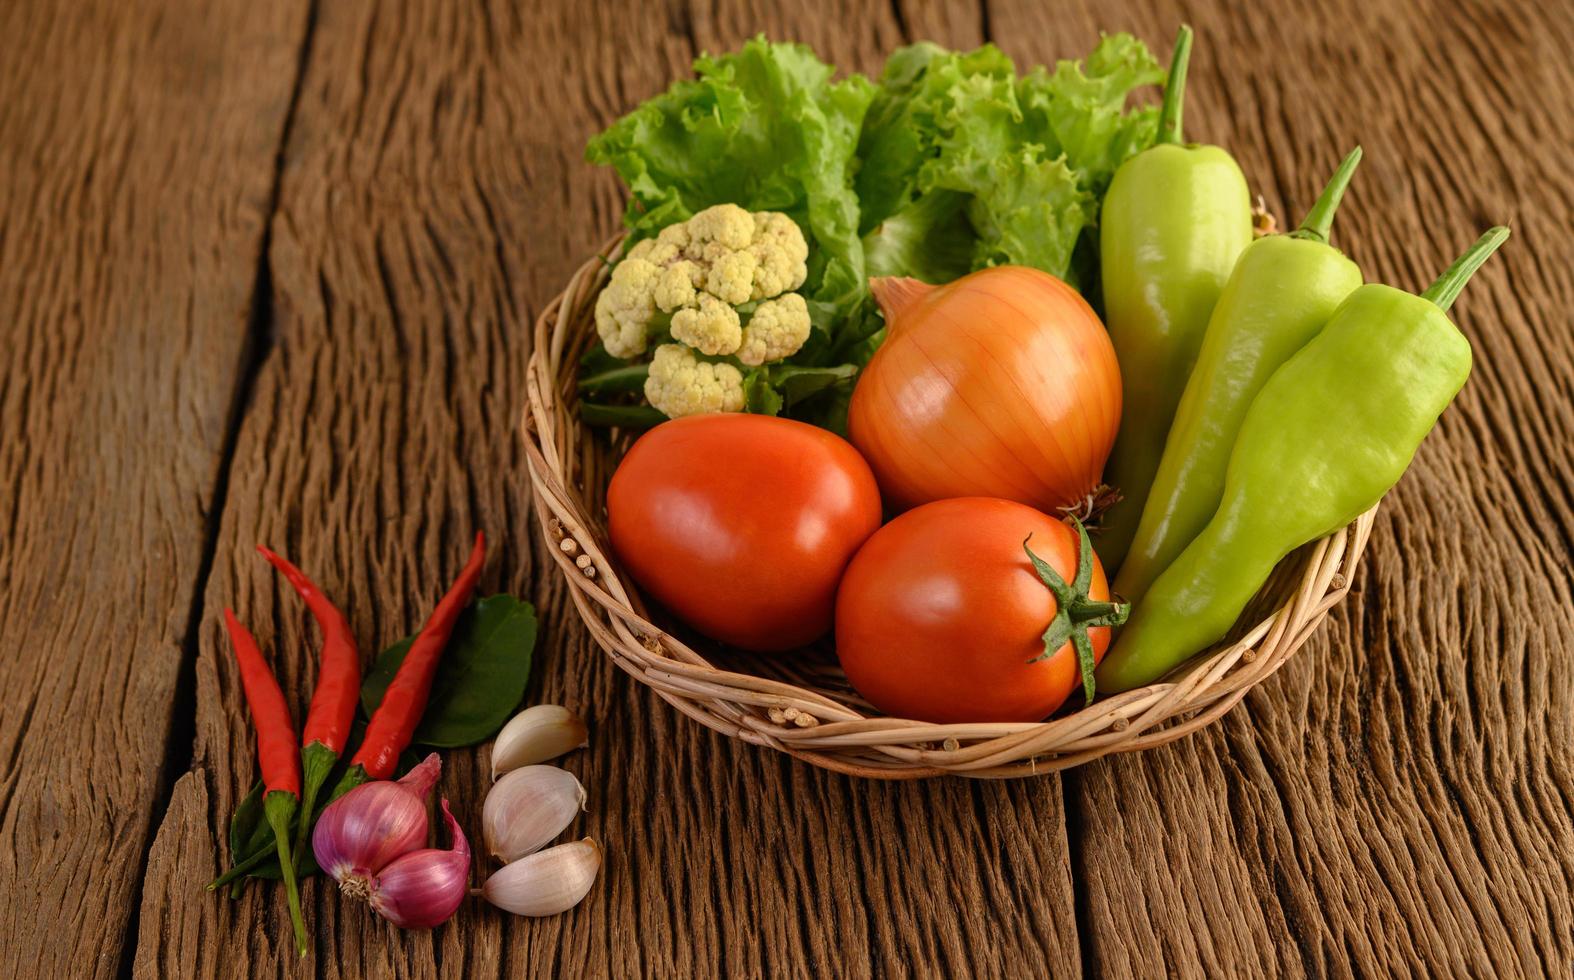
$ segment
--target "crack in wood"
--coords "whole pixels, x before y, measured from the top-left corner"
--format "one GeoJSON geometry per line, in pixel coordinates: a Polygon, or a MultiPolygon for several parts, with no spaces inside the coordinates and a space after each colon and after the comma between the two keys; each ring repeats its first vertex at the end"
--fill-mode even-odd
{"type": "MultiPolygon", "coordinates": [[[[192,769],[196,731],[195,706],[196,671],[207,584],[213,567],[222,520],[228,500],[230,476],[241,429],[259,374],[273,346],[274,312],[270,252],[273,222],[280,202],[287,147],[310,56],[318,0],[310,0],[296,64],[296,73],[274,156],[273,176],[261,231],[257,267],[248,307],[245,341],[240,354],[215,481],[209,499],[201,555],[181,644],[182,653],[172,699],[170,730],[166,738],[166,756],[158,780],[157,801],[149,817],[142,864],[145,868],[158,831],[168,814],[178,778],[192,769]]],[[[137,955],[144,878],[140,874],[133,889],[118,974],[125,980],[131,979],[137,955]]]]}

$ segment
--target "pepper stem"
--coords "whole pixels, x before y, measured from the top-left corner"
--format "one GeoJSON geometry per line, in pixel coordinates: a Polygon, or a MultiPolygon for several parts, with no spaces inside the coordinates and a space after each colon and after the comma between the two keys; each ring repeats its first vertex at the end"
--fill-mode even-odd
{"type": "Polygon", "coordinates": [[[293,793],[282,790],[269,791],[265,798],[264,807],[267,819],[274,832],[280,864],[286,889],[288,904],[299,955],[304,957],[308,950],[305,928],[301,910],[298,885],[295,874],[291,851],[290,825],[299,805],[299,801],[293,793]]]}
{"type": "Polygon", "coordinates": [[[1091,704],[1095,694],[1095,674],[1096,660],[1088,630],[1094,627],[1120,625],[1126,621],[1130,610],[1129,603],[1093,600],[1090,596],[1094,566],[1093,550],[1085,526],[1076,517],[1069,517],[1079,536],[1078,563],[1074,581],[1068,585],[1055,569],[1038,557],[1028,546],[1031,536],[1023,541],[1023,548],[1038,575],[1057,600],[1057,614],[1043,633],[1044,652],[1028,661],[1032,664],[1052,656],[1070,640],[1077,652],[1085,699],[1091,704]]]}
{"type": "Polygon", "coordinates": [[[1447,312],[1464,287],[1473,275],[1510,235],[1510,229],[1505,226],[1497,226],[1486,232],[1439,277],[1420,297],[1435,304],[1440,310],[1447,312]]]}
{"type": "MultiPolygon", "coordinates": [[[[239,884],[237,880],[268,861],[274,856],[273,852],[263,849],[236,864],[206,886],[207,890],[214,890],[232,882],[239,884]]],[[[236,897],[236,893],[232,893],[232,897],[236,897]]]]}
{"type": "Polygon", "coordinates": [[[299,826],[295,837],[294,854],[296,862],[300,862],[313,820],[315,801],[320,790],[338,759],[338,754],[322,742],[314,741],[301,750],[303,781],[299,826]]]}
{"type": "Polygon", "coordinates": [[[330,794],[329,803],[335,801],[356,787],[368,781],[370,777],[362,764],[357,763],[349,766],[330,794]]]}
{"type": "Polygon", "coordinates": [[[1299,227],[1290,237],[1300,238],[1327,244],[1334,217],[1350,181],[1362,158],[1362,148],[1358,145],[1345,158],[1327,184],[1299,227]]]}
{"type": "Polygon", "coordinates": [[[1163,99],[1155,144],[1178,144],[1182,142],[1182,122],[1184,91],[1193,35],[1191,28],[1183,24],[1179,29],[1173,50],[1168,77],[1165,84],[1163,99]]]}

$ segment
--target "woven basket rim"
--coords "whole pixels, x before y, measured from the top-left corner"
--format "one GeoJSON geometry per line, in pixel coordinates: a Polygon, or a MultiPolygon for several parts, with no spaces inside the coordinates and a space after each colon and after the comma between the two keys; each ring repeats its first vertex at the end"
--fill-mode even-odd
{"type": "Polygon", "coordinates": [[[810,764],[851,775],[885,779],[911,779],[951,774],[975,778],[1007,778],[1055,772],[1113,753],[1143,750],[1178,739],[1214,722],[1300,650],[1332,607],[1347,595],[1377,513],[1377,507],[1283,562],[1276,577],[1301,563],[1285,598],[1239,638],[1196,657],[1159,682],[1099,700],[1074,712],[1031,723],[931,723],[870,714],[849,691],[813,686],[803,677],[781,679],[715,667],[681,638],[652,623],[640,594],[624,580],[607,544],[603,524],[586,502],[586,489],[599,494],[598,455],[587,441],[574,409],[578,353],[594,335],[593,303],[621,249],[625,233],[618,233],[581,266],[535,320],[522,431],[537,522],[582,623],[613,662],[682,713],[721,733],[787,753],[810,764]]]}

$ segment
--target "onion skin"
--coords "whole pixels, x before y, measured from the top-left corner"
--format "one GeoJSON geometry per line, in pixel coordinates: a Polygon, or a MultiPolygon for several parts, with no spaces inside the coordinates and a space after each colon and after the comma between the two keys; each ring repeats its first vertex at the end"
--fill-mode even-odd
{"type": "Polygon", "coordinates": [[[874,471],[886,503],[897,511],[938,499],[981,495],[1016,501],[1049,512],[1078,505],[1096,489],[1120,422],[1121,394],[1119,367],[1106,330],[1080,294],[1055,277],[1026,267],[1003,266],[978,271],[945,286],[934,287],[909,279],[873,279],[870,286],[886,315],[889,336],[861,374],[850,405],[848,433],[874,471]]]}

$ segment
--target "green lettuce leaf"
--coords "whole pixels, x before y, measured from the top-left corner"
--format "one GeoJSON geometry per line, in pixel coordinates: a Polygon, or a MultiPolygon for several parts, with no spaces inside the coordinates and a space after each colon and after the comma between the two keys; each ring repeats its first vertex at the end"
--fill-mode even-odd
{"type": "Polygon", "coordinates": [[[1125,103],[1134,88],[1163,81],[1163,70],[1141,42],[1126,34],[1105,36],[1086,62],[1061,61],[1052,73],[1039,68],[1018,80],[1013,62],[991,45],[960,54],[925,43],[897,50],[888,61],[860,143],[861,168],[857,185],[863,206],[861,229],[868,270],[875,275],[911,275],[929,282],[945,282],[973,268],[1006,263],[1034,266],[1090,290],[1096,275],[1096,224],[1099,201],[1117,166],[1152,142],[1157,112],[1151,106],[1127,111],[1125,103]]]}
{"type": "Polygon", "coordinates": [[[803,44],[771,43],[758,36],[736,52],[719,57],[703,56],[695,61],[696,79],[677,81],[666,92],[647,101],[588,143],[587,159],[615,167],[632,194],[625,219],[636,238],[648,236],[707,207],[730,201],[751,210],[782,211],[795,218],[810,242],[809,277],[803,291],[816,311],[815,326],[828,330],[856,313],[868,296],[862,248],[858,238],[859,206],[853,187],[856,148],[864,116],[875,93],[874,85],[858,74],[832,83],[833,70],[803,44]]]}

